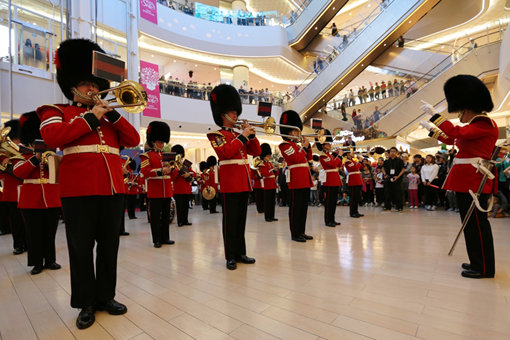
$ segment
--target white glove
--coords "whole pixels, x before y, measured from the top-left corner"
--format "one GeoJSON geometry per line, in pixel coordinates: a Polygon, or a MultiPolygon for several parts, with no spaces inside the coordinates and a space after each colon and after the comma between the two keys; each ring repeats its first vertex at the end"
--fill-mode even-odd
{"type": "Polygon", "coordinates": [[[428,115],[433,116],[435,113],[436,115],[435,109],[432,105],[423,100],[420,101],[424,104],[419,108],[423,111],[428,115]]]}
{"type": "Polygon", "coordinates": [[[421,121],[419,124],[424,128],[430,131],[433,127],[434,129],[434,125],[427,121],[421,121]]]}

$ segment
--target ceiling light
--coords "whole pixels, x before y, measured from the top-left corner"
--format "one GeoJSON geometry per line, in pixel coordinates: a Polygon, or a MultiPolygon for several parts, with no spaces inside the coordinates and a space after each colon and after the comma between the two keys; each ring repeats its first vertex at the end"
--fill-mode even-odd
{"type": "Polygon", "coordinates": [[[408,20],[410,21],[407,23],[411,24],[412,22],[412,20],[408,20]]]}
{"type": "Polygon", "coordinates": [[[151,57],[153,58],[154,56],[152,53],[151,57]]]}
{"type": "Polygon", "coordinates": [[[198,67],[197,63],[196,65],[195,63],[195,67],[198,67]]]}
{"type": "Polygon", "coordinates": [[[176,60],[173,60],[174,63],[176,63],[176,60]]]}
{"type": "Polygon", "coordinates": [[[334,10],[335,10],[335,7],[331,8],[334,10]]]}
{"type": "Polygon", "coordinates": [[[319,29],[317,28],[319,27],[315,27],[315,30],[319,29]]]}

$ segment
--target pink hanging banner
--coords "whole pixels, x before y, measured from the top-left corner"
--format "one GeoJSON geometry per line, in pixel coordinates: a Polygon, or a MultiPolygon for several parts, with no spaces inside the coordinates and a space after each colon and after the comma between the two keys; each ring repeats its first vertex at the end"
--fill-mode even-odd
{"type": "Polygon", "coordinates": [[[140,16],[145,19],[157,25],[158,24],[157,15],[157,11],[156,0],[140,0],[140,16]]]}
{"type": "Polygon", "coordinates": [[[161,118],[160,96],[158,79],[159,81],[159,69],[158,65],[143,61],[140,61],[140,66],[141,84],[145,89],[147,93],[148,99],[148,104],[143,114],[145,116],[161,118]]]}

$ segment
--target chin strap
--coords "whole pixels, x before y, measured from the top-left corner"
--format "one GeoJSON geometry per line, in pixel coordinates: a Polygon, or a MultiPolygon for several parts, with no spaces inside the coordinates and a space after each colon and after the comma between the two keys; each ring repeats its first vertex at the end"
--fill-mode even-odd
{"type": "Polygon", "coordinates": [[[80,92],[75,88],[77,87],[72,87],[71,90],[72,93],[81,100],[86,102],[85,105],[95,105],[95,102],[93,98],[87,95],[85,95],[80,92]]]}

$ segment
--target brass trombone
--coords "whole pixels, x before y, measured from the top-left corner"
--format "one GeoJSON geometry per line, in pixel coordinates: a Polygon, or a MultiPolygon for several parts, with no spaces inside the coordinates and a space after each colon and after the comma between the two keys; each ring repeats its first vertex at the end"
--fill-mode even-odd
{"type": "Polygon", "coordinates": [[[281,136],[289,138],[296,139],[297,144],[302,142],[304,137],[306,137],[317,138],[319,143],[324,143],[326,140],[327,135],[324,134],[324,129],[320,129],[322,130],[318,130],[315,134],[300,134],[296,136],[283,134],[278,134],[281,136]]]}
{"type": "MultiPolygon", "coordinates": [[[[16,159],[25,160],[22,154],[18,145],[13,142],[8,136],[11,129],[10,127],[5,127],[0,130],[0,153],[11,160],[16,159]]],[[[0,170],[4,171],[7,168],[1,165],[0,166],[0,170]]]]}
{"type": "Polygon", "coordinates": [[[108,106],[111,108],[121,108],[130,113],[140,113],[146,108],[148,101],[147,93],[143,87],[137,82],[130,80],[125,80],[115,87],[105,90],[97,92],[89,92],[88,94],[96,103],[100,102],[102,94],[112,91],[115,98],[105,100],[110,103],[116,101],[119,105],[108,106]]]}

